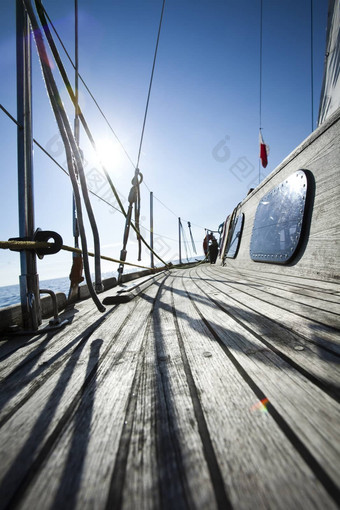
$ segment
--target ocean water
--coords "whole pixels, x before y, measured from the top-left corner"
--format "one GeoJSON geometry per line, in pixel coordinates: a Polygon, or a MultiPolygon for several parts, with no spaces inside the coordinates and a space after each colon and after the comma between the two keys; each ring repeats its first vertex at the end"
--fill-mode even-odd
{"type": "MultiPolygon", "coordinates": [[[[0,308],[20,303],[20,295],[19,284],[1,287],[0,288],[0,308]]],[[[70,281],[68,277],[63,278],[51,279],[50,280],[40,281],[40,288],[44,288],[52,290],[54,292],[63,292],[67,294],[69,289],[70,281]]]]}
{"type": "MultiPolygon", "coordinates": [[[[0,287],[0,308],[20,303],[20,295],[19,284],[13,285],[0,287]]],[[[60,278],[45,280],[39,282],[41,289],[48,289],[54,292],[62,292],[68,295],[70,283],[69,277],[60,278]]],[[[102,275],[103,279],[108,278],[113,276],[117,276],[117,273],[106,273],[102,275]]]]}

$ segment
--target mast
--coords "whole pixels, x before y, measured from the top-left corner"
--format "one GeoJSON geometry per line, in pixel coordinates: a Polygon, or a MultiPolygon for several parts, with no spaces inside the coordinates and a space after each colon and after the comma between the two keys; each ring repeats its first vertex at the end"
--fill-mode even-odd
{"type": "MultiPolygon", "coordinates": [[[[16,31],[17,41],[16,45],[17,57],[17,118],[18,122],[17,141],[18,165],[18,196],[19,218],[19,232],[20,238],[33,239],[34,231],[34,204],[33,181],[33,145],[32,122],[32,91],[31,68],[31,39],[29,19],[21,0],[16,0],[16,31]]],[[[20,292],[23,322],[24,328],[36,330],[41,323],[41,313],[39,289],[39,278],[37,272],[36,255],[33,250],[20,251],[21,274],[20,279],[20,292]]]]}

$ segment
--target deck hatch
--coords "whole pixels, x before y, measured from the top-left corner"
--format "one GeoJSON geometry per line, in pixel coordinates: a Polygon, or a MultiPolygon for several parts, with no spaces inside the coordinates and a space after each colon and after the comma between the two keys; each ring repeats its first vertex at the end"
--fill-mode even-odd
{"type": "Polygon", "coordinates": [[[276,263],[283,264],[288,262],[294,255],[298,246],[301,234],[306,201],[307,187],[307,177],[304,171],[300,170],[291,175],[268,193],[262,198],[257,208],[252,233],[250,248],[250,253],[251,259],[255,261],[276,263]]]}
{"type": "Polygon", "coordinates": [[[226,253],[225,258],[235,258],[239,247],[243,227],[244,219],[244,213],[239,214],[230,227],[231,231],[231,235],[229,237],[229,241],[226,247],[226,253]]]}

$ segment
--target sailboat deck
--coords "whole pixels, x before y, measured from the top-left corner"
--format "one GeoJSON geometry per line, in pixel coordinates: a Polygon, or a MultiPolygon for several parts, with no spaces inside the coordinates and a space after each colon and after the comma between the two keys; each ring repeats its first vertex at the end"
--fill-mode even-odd
{"type": "MultiPolygon", "coordinates": [[[[339,479],[340,465],[339,417],[340,289],[337,283],[297,278],[264,275],[204,264],[190,269],[176,269],[157,275],[149,286],[139,287],[139,294],[129,302],[108,306],[104,315],[98,312],[90,300],[78,303],[63,314],[72,322],[62,330],[34,337],[17,337],[0,343],[1,369],[0,417],[1,435],[1,508],[157,509],[296,508],[338,508],[340,497],[339,479]]],[[[113,295],[112,289],[100,297],[113,295]]]]}

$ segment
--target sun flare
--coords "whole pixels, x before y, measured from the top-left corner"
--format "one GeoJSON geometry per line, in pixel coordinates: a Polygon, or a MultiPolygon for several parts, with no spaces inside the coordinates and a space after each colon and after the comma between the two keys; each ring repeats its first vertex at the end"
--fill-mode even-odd
{"type": "Polygon", "coordinates": [[[108,169],[116,168],[120,166],[123,162],[123,153],[122,149],[118,143],[114,141],[107,138],[102,138],[96,143],[97,149],[97,154],[100,162],[108,169]]]}

